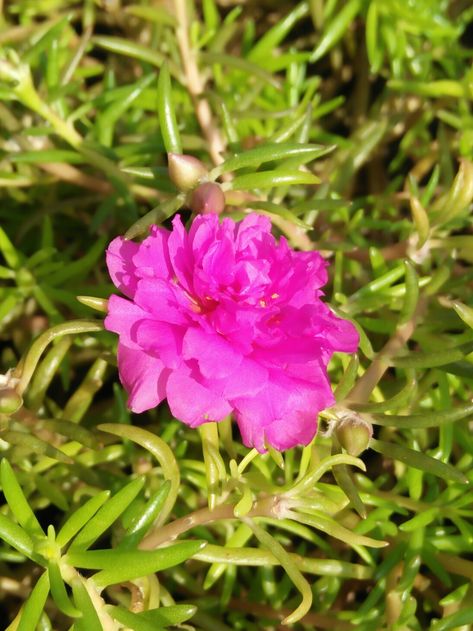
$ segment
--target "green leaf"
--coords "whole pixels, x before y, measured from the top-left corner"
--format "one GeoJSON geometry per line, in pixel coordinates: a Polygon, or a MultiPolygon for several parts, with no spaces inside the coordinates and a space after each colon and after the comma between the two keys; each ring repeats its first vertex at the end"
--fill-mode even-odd
{"type": "Polygon", "coordinates": [[[176,26],[176,18],[163,7],[156,6],[130,5],[123,8],[125,13],[159,24],[164,24],[170,26],[176,26]]]}
{"type": "MultiPolygon", "coordinates": [[[[351,403],[350,406],[354,411],[366,412],[375,414],[379,414],[387,411],[391,411],[397,408],[405,407],[409,402],[417,386],[417,382],[414,378],[410,378],[402,389],[396,394],[390,398],[378,403],[351,403]]],[[[373,417],[369,417],[370,422],[374,422],[373,417]]]]}
{"type": "Polygon", "coordinates": [[[103,252],[108,241],[108,237],[100,237],[90,248],[85,256],[80,259],[64,265],[60,270],[49,275],[47,281],[49,285],[53,286],[62,284],[67,280],[81,276],[85,276],[89,271],[93,269],[99,259],[100,260],[103,256],[103,252]]]}
{"type": "MultiPolygon", "coordinates": [[[[155,50],[125,38],[110,36],[94,36],[91,41],[95,45],[111,52],[149,63],[161,69],[165,59],[164,55],[155,50]]],[[[174,75],[179,74],[179,69],[173,64],[168,61],[171,70],[174,75]]]]}
{"type": "Polygon", "coordinates": [[[139,516],[132,524],[120,543],[117,549],[124,550],[129,550],[136,547],[153,524],[162,509],[171,489],[171,482],[167,479],[157,491],[150,498],[139,516]]]}
{"type": "Polygon", "coordinates": [[[366,472],[366,467],[362,460],[351,455],[338,453],[327,457],[322,460],[313,468],[300,480],[292,486],[286,493],[287,496],[303,496],[312,489],[315,483],[319,481],[322,476],[334,466],[343,465],[349,465],[357,467],[366,472]]]}
{"type": "Polygon", "coordinates": [[[414,532],[420,528],[424,528],[438,518],[439,514],[441,510],[439,507],[432,507],[423,511],[418,514],[413,518],[401,524],[398,528],[403,532],[414,532]]]}
{"type": "Polygon", "coordinates": [[[116,520],[125,510],[142,489],[144,484],[144,478],[137,478],[128,484],[119,491],[102,506],[98,510],[95,514],[75,538],[72,543],[70,550],[85,550],[91,546],[116,520]]]}
{"type": "Polygon", "coordinates": [[[126,627],[135,631],[160,631],[165,628],[161,625],[156,625],[152,622],[145,619],[121,606],[108,606],[107,610],[113,618],[126,627]]]}
{"type": "Polygon", "coordinates": [[[87,501],[72,514],[63,525],[56,537],[57,544],[61,547],[65,546],[90,520],[104,503],[107,501],[110,496],[110,491],[106,490],[99,493],[87,501]]]}
{"type": "Polygon", "coordinates": [[[49,586],[48,573],[44,572],[36,583],[30,595],[24,605],[19,623],[15,631],[32,631],[37,628],[40,618],[44,608],[49,591],[49,586]]]}
{"type": "Polygon", "coordinates": [[[136,631],[155,631],[166,628],[169,626],[179,625],[190,619],[195,613],[197,608],[193,605],[173,605],[175,606],[162,607],[138,613],[134,613],[120,606],[108,606],[107,611],[111,613],[112,617],[124,625],[136,631]]]}
{"type": "Polygon", "coordinates": [[[360,10],[360,0],[350,0],[336,15],[330,23],[324,27],[324,31],[321,39],[311,57],[310,62],[313,63],[321,58],[342,38],[344,34],[353,22],[354,18],[360,10]]]}
{"type": "Polygon", "coordinates": [[[157,92],[157,104],[159,121],[162,138],[167,152],[172,153],[182,154],[182,146],[172,99],[172,86],[168,66],[165,62],[162,66],[159,74],[157,92]]]}
{"type": "Polygon", "coordinates": [[[168,626],[169,625],[178,625],[183,623],[190,619],[195,613],[197,609],[196,605],[184,604],[175,605],[148,610],[138,614],[139,617],[158,625],[168,626]]]}
{"type": "Polygon", "coordinates": [[[13,445],[18,445],[28,450],[32,453],[43,454],[53,459],[66,464],[70,464],[73,462],[71,458],[49,443],[30,434],[24,431],[8,430],[2,434],[2,439],[13,445]]]}
{"type": "Polygon", "coordinates": [[[458,301],[453,302],[453,308],[460,318],[471,328],[473,328],[473,308],[458,301]]]}
{"type": "Polygon", "coordinates": [[[298,512],[291,512],[292,519],[311,526],[322,531],[331,536],[347,543],[352,546],[364,546],[376,548],[381,548],[387,546],[387,542],[376,540],[356,533],[342,526],[334,519],[317,510],[311,510],[309,514],[298,512]]]}
{"type": "Polygon", "coordinates": [[[239,57],[218,53],[202,52],[199,57],[204,64],[221,64],[224,66],[231,66],[251,76],[254,76],[274,87],[280,89],[281,85],[278,79],[272,74],[266,71],[259,66],[239,57]]]}
{"type": "Polygon", "coordinates": [[[442,351],[437,351],[429,353],[419,352],[412,352],[405,356],[390,359],[390,364],[397,367],[418,369],[439,367],[462,360],[468,354],[472,351],[470,343],[465,345],[459,346],[442,351]]]}
{"type": "Polygon", "coordinates": [[[10,240],[6,233],[0,225],[0,251],[3,255],[9,267],[14,270],[17,270],[20,266],[22,262],[22,257],[17,251],[10,240]]]}
{"type": "Polygon", "coordinates": [[[290,13],[283,18],[277,21],[277,23],[263,35],[252,49],[248,55],[249,60],[264,64],[265,58],[274,56],[274,50],[290,32],[298,21],[307,16],[309,12],[309,8],[307,2],[302,2],[295,7],[290,13]]]}
{"type": "Polygon", "coordinates": [[[78,442],[83,445],[92,449],[96,444],[96,438],[91,431],[71,421],[62,420],[45,419],[38,423],[38,427],[44,428],[78,442]]]}
{"type": "Polygon", "coordinates": [[[309,185],[317,184],[321,181],[316,176],[309,172],[284,170],[280,170],[266,171],[238,176],[232,181],[231,186],[232,190],[248,190],[270,188],[278,186],[296,185],[300,184],[309,185]]]}
{"type": "Polygon", "coordinates": [[[73,605],[67,593],[58,564],[54,561],[50,561],[48,564],[48,570],[51,594],[59,610],[69,617],[77,618],[81,616],[81,612],[73,605]]]}
{"type": "Polygon", "coordinates": [[[76,152],[70,150],[50,149],[48,150],[26,151],[11,154],[9,158],[13,163],[25,163],[29,164],[42,163],[46,164],[51,163],[83,164],[85,160],[83,156],[76,152]]]}
{"type": "Polygon", "coordinates": [[[473,415],[473,403],[468,404],[444,411],[437,411],[433,410],[427,413],[410,415],[398,415],[370,414],[369,419],[373,424],[390,427],[396,427],[400,429],[415,429],[431,427],[440,427],[447,424],[455,422],[473,415]]]}
{"type": "Polygon", "coordinates": [[[82,613],[82,617],[75,620],[74,625],[74,631],[104,631],[98,615],[86,587],[86,580],[79,576],[77,576],[72,583],[72,590],[75,604],[78,610],[82,613]]]}
{"type": "Polygon", "coordinates": [[[473,606],[466,606],[468,607],[462,608],[454,613],[444,617],[442,620],[433,620],[430,627],[430,631],[446,631],[457,630],[466,626],[473,624],[473,606]]]}
{"type": "Polygon", "coordinates": [[[51,45],[60,35],[72,18],[72,13],[63,17],[51,25],[33,45],[23,54],[22,61],[26,63],[32,62],[43,52],[50,49],[51,45]]]}
{"type": "Polygon", "coordinates": [[[454,467],[417,451],[411,449],[395,443],[390,443],[374,439],[371,439],[370,446],[373,450],[386,456],[386,457],[398,460],[408,465],[444,479],[465,484],[468,481],[464,474],[454,467]]]}
{"type": "Polygon", "coordinates": [[[285,143],[281,143],[264,144],[229,158],[211,172],[210,177],[214,179],[223,173],[249,167],[257,167],[263,163],[292,158],[304,158],[306,163],[333,151],[333,147],[313,144],[285,143]]]}
{"type": "Polygon", "coordinates": [[[419,297],[419,279],[416,270],[410,261],[406,260],[404,261],[405,271],[405,291],[404,302],[398,320],[398,326],[407,322],[414,316],[419,297]]]}
{"type": "Polygon", "coordinates": [[[343,400],[348,394],[352,389],[355,383],[357,377],[359,365],[359,358],[357,354],[354,354],[351,359],[336,388],[334,394],[336,401],[339,402],[343,400]]]}
{"type": "Polygon", "coordinates": [[[202,549],[207,543],[200,541],[184,541],[156,550],[141,550],[123,551],[118,549],[85,551],[72,549],[66,554],[67,562],[76,567],[103,570],[94,575],[94,583],[99,587],[104,587],[111,584],[120,583],[140,578],[182,563],[202,549]]]}
{"type": "Polygon", "coordinates": [[[383,57],[383,53],[381,47],[378,37],[379,21],[377,1],[372,1],[369,5],[366,20],[366,45],[368,57],[371,67],[372,73],[377,73],[381,65],[383,57]]]}
{"type": "Polygon", "coordinates": [[[143,76],[129,89],[128,94],[122,98],[115,101],[100,113],[97,117],[97,123],[96,123],[98,138],[101,144],[107,147],[112,147],[114,130],[117,122],[126,112],[142,93],[155,79],[155,74],[151,73],[143,76]]]}
{"type": "Polygon", "coordinates": [[[415,197],[411,195],[410,202],[411,213],[418,235],[418,240],[415,246],[420,250],[426,242],[430,233],[430,222],[428,214],[419,200],[415,197]]]}
{"type": "Polygon", "coordinates": [[[310,230],[312,227],[305,223],[291,212],[291,211],[276,204],[271,202],[260,201],[252,202],[246,202],[246,206],[255,210],[260,210],[264,214],[270,217],[275,216],[281,217],[306,230],[310,230]]]}
{"type": "Polygon", "coordinates": [[[45,477],[37,474],[34,479],[38,492],[47,500],[64,512],[68,511],[69,505],[67,497],[58,484],[55,484],[45,477]]]}
{"type": "Polygon", "coordinates": [[[10,509],[19,523],[30,536],[46,536],[34,513],[28,503],[19,484],[11,466],[6,458],[3,458],[0,465],[0,476],[2,489],[10,509]]]}
{"type": "Polygon", "coordinates": [[[145,429],[131,426],[115,424],[101,424],[98,429],[130,440],[140,445],[154,456],[162,468],[164,477],[170,481],[171,485],[170,490],[158,519],[158,524],[162,524],[170,513],[176,500],[180,487],[180,471],[173,452],[169,446],[163,439],[145,429]]]}
{"type": "Polygon", "coordinates": [[[23,554],[27,557],[32,559],[35,558],[34,545],[33,541],[25,530],[0,513],[0,539],[23,554]]]}

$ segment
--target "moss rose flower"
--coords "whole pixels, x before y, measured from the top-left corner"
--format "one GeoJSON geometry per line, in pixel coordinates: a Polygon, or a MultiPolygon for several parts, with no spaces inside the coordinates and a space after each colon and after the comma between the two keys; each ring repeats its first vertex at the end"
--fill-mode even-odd
{"type": "Polygon", "coordinates": [[[327,365],[334,351],[354,352],[358,345],[358,334],[351,323],[337,317],[321,300],[321,288],[327,281],[326,262],[318,252],[294,252],[283,237],[278,243],[271,233],[271,225],[267,217],[251,214],[238,223],[226,218],[220,223],[216,215],[197,216],[187,233],[178,215],[174,220],[172,232],[154,225],[144,242],[137,243],[117,237],[107,250],[107,265],[114,283],[128,299],[114,295],[110,297],[105,327],[119,335],[118,358],[120,378],[129,395],[128,404],[132,411],[141,412],[154,407],[166,398],[174,416],[193,428],[208,421],[219,421],[233,412],[246,445],[264,452],[266,444],[281,450],[310,442],[316,433],[318,412],[333,404],[334,400],[327,374],[327,365]]]}

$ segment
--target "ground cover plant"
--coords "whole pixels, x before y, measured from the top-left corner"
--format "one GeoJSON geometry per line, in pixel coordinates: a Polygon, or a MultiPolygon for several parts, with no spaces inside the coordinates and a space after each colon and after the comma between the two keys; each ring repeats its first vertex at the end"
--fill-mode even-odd
{"type": "Polygon", "coordinates": [[[473,8],[460,0],[372,0],[246,1],[7,0],[0,3],[0,606],[2,627],[13,631],[202,629],[213,631],[292,628],[376,631],[473,628],[473,491],[472,388],[473,380],[473,237],[470,213],[473,196],[472,38],[473,8]],[[108,275],[104,250],[120,234],[141,244],[154,224],[170,230],[176,212],[190,228],[196,214],[211,212],[240,221],[254,214],[269,219],[275,238],[284,237],[295,252],[320,252],[329,263],[324,302],[360,336],[357,353],[334,353],[327,368],[336,403],[321,412],[316,438],[305,448],[243,439],[231,418],[190,428],[172,414],[173,405],[128,405],[117,371],[117,336],[102,326],[110,294],[119,293],[108,275]]]}

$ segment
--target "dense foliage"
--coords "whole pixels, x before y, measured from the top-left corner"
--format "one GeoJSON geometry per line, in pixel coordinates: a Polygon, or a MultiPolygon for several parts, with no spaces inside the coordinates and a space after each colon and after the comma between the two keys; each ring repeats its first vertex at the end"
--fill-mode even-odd
{"type": "Polygon", "coordinates": [[[6,0],[0,3],[0,226],[0,610],[9,630],[146,631],[176,626],[214,631],[277,629],[285,622],[298,629],[467,631],[473,624],[473,491],[473,441],[468,423],[473,411],[473,237],[470,213],[473,196],[472,40],[473,8],[463,0],[279,0],[251,1],[6,0]],[[309,447],[262,454],[244,447],[230,419],[191,430],[173,417],[165,403],[141,415],[130,414],[116,374],[116,337],[101,326],[107,298],[115,290],[105,269],[104,247],[120,233],[141,240],[153,223],[168,226],[177,209],[188,220],[193,199],[168,168],[168,152],[198,157],[225,194],[225,213],[238,221],[251,211],[270,217],[275,235],[284,235],[294,249],[320,251],[330,262],[326,299],[337,314],[354,322],[361,337],[357,356],[334,355],[328,369],[338,403],[321,414],[319,433],[309,447]]]}

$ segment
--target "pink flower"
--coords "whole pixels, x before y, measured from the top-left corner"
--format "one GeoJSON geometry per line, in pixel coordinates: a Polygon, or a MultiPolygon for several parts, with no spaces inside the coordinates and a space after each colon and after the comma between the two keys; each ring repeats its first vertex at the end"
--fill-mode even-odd
{"type": "Polygon", "coordinates": [[[172,232],[153,225],[150,235],[140,244],[117,237],[107,250],[107,265],[114,283],[129,300],[114,295],[110,297],[105,327],[119,334],[118,359],[120,378],[129,395],[128,404],[133,412],[142,412],[156,406],[166,397],[173,415],[191,427],[210,421],[220,421],[233,411],[246,446],[265,451],[265,444],[281,450],[310,442],[316,433],[318,412],[335,403],[327,374],[327,365],[334,351],[354,352],[358,345],[358,335],[352,324],[335,316],[321,300],[321,288],[327,281],[326,262],[318,252],[294,252],[283,237],[277,242],[272,234],[269,220],[254,213],[239,223],[227,218],[220,223],[217,215],[197,215],[187,233],[178,215],[173,221],[172,232]]]}

